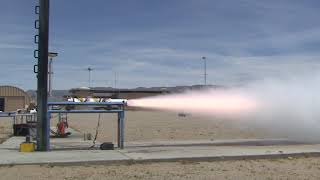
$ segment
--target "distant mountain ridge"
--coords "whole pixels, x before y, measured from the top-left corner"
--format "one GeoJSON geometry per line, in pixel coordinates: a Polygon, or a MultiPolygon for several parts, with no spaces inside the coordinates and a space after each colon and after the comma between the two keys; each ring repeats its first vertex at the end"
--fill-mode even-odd
{"type": "MultiPolygon", "coordinates": [[[[70,90],[53,90],[52,93],[52,97],[49,98],[50,101],[62,101],[64,100],[64,96],[66,96],[70,94],[69,91],[70,90]]],[[[36,101],[37,97],[36,99],[37,94],[36,96],[36,90],[28,90],[27,92],[30,96],[32,99],[32,100],[36,101]]]]}

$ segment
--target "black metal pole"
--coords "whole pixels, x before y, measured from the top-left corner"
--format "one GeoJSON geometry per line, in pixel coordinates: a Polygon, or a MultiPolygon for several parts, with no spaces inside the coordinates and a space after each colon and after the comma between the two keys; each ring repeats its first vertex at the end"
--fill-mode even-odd
{"type": "Polygon", "coordinates": [[[119,111],[118,115],[117,124],[117,140],[118,148],[122,147],[121,146],[121,133],[120,135],[121,131],[121,114],[119,111]]]}
{"type": "Polygon", "coordinates": [[[49,135],[50,131],[50,127],[49,120],[47,114],[47,101],[48,93],[47,95],[48,85],[48,52],[49,30],[49,0],[39,0],[40,11],[39,14],[39,32],[38,55],[38,64],[37,87],[37,110],[38,128],[37,151],[49,151],[50,149],[49,135]]]}
{"type": "Polygon", "coordinates": [[[204,81],[206,87],[207,84],[207,70],[206,57],[204,60],[204,78],[205,80],[204,81]]]}
{"type": "Polygon", "coordinates": [[[203,57],[200,59],[204,60],[204,86],[208,85],[207,84],[207,70],[206,57],[203,57]]]}

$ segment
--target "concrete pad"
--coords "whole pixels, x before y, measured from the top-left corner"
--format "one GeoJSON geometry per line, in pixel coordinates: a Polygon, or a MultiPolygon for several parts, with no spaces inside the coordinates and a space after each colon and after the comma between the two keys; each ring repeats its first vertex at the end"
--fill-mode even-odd
{"type": "MultiPolygon", "coordinates": [[[[72,134],[66,138],[57,138],[51,137],[50,140],[51,147],[49,147],[53,150],[72,149],[78,150],[82,149],[85,150],[90,148],[93,144],[93,140],[89,140],[85,141],[84,140],[83,134],[71,128],[69,128],[66,130],[72,134]]],[[[95,147],[97,148],[101,145],[100,144],[97,140],[96,143],[95,147]]],[[[54,129],[56,128],[52,128],[50,129],[54,129]]]]}
{"type": "Polygon", "coordinates": [[[303,141],[293,140],[283,138],[281,139],[234,139],[206,140],[192,140],[176,141],[178,140],[170,141],[160,141],[138,142],[126,142],[126,147],[148,147],[179,146],[231,146],[245,146],[243,145],[252,146],[262,146],[281,145],[285,145],[283,146],[289,145],[310,144],[318,144],[320,143],[312,142],[307,142],[303,141]]]}
{"type": "Polygon", "coordinates": [[[307,154],[320,155],[320,145],[292,145],[288,146],[192,146],[184,147],[186,146],[164,147],[152,147],[128,148],[119,151],[135,160],[162,161],[179,160],[211,160],[232,159],[259,158],[280,156],[293,156],[307,154]]]}
{"type": "MultiPolygon", "coordinates": [[[[82,150],[92,149],[93,141],[93,140],[88,141],[84,141],[83,139],[83,135],[81,133],[70,128],[69,129],[68,127],[67,132],[71,132],[70,136],[66,138],[55,138],[51,137],[50,140],[50,149],[55,150],[69,149],[82,150]]],[[[8,139],[0,145],[0,149],[5,149],[18,150],[21,143],[25,141],[25,137],[19,137],[15,136],[8,139]]],[[[100,146],[100,142],[96,141],[94,148],[98,148],[100,146]]]]}
{"type": "Polygon", "coordinates": [[[118,161],[129,160],[131,159],[120,152],[116,151],[107,151],[97,150],[100,144],[101,143],[97,142],[95,148],[90,148],[94,142],[90,141],[84,141],[82,134],[72,129],[67,130],[72,133],[70,137],[66,138],[50,138],[51,144],[51,152],[39,152],[25,153],[19,152],[19,147],[21,143],[25,141],[25,137],[12,137],[6,140],[4,143],[0,144],[0,165],[23,164],[73,164],[93,162],[113,162],[118,161]]]}
{"type": "Polygon", "coordinates": [[[1,150],[0,153],[0,165],[5,165],[38,164],[79,164],[83,163],[104,162],[109,162],[111,163],[116,161],[131,160],[129,158],[119,152],[115,151],[88,150],[71,150],[57,151],[43,152],[23,153],[15,151],[1,150]]]}
{"type": "Polygon", "coordinates": [[[92,141],[83,141],[82,134],[75,131],[69,138],[51,138],[51,143],[52,151],[48,152],[44,152],[22,153],[18,151],[20,143],[24,141],[24,137],[12,137],[0,145],[0,165],[27,164],[42,164],[65,165],[70,164],[75,165],[93,163],[117,163],[134,162],[138,163],[149,162],[172,161],[182,160],[197,161],[225,160],[234,159],[248,159],[271,158],[276,158],[290,156],[312,155],[315,156],[320,156],[320,144],[306,144],[302,142],[290,141],[286,139],[246,139],[230,140],[208,141],[204,140],[200,141],[165,141],[143,142],[129,142],[125,144],[125,149],[108,150],[88,149],[92,145],[92,141]]]}

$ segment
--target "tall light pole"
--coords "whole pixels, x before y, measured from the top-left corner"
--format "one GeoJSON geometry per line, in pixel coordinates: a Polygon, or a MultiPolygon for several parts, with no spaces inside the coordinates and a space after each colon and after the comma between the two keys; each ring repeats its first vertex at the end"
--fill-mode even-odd
{"type": "Polygon", "coordinates": [[[114,87],[116,90],[117,86],[117,73],[115,71],[114,76],[114,87]]]}
{"type": "Polygon", "coordinates": [[[91,71],[93,71],[93,68],[89,67],[87,68],[89,77],[88,79],[88,83],[90,84],[88,84],[90,89],[91,85],[91,71]]]}
{"type": "Polygon", "coordinates": [[[49,78],[48,85],[48,96],[51,97],[52,95],[52,86],[53,82],[52,84],[53,68],[53,58],[58,56],[58,53],[53,52],[49,52],[48,55],[49,59],[48,72],[48,80],[49,78]]]}
{"type": "Polygon", "coordinates": [[[207,72],[206,65],[207,67],[206,62],[206,56],[205,58],[204,56],[200,58],[203,60],[204,60],[204,84],[206,87],[207,83],[207,72]]]}

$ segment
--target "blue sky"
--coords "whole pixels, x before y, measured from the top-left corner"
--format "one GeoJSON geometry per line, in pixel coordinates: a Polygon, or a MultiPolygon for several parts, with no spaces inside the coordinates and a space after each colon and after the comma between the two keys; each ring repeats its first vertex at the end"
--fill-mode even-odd
{"type": "MultiPolygon", "coordinates": [[[[118,87],[161,86],[186,85],[199,84],[203,83],[203,62],[199,59],[206,55],[208,66],[208,80],[209,84],[237,85],[266,78],[275,77],[279,78],[301,74],[314,73],[320,69],[320,20],[320,2],[316,0],[270,0],[266,1],[250,0],[110,0],[96,0],[92,1],[84,0],[51,0],[50,29],[50,50],[60,53],[54,61],[54,89],[66,89],[88,85],[88,73],[86,69],[89,65],[95,69],[92,73],[92,86],[114,86],[114,73],[118,73],[118,87]]],[[[0,84],[16,85],[25,89],[36,89],[36,79],[33,73],[33,65],[37,62],[33,57],[33,50],[37,47],[33,43],[33,37],[36,31],[33,27],[34,21],[37,17],[33,11],[37,1],[31,0],[0,0],[0,20],[1,24],[0,33],[0,84]]]]}

